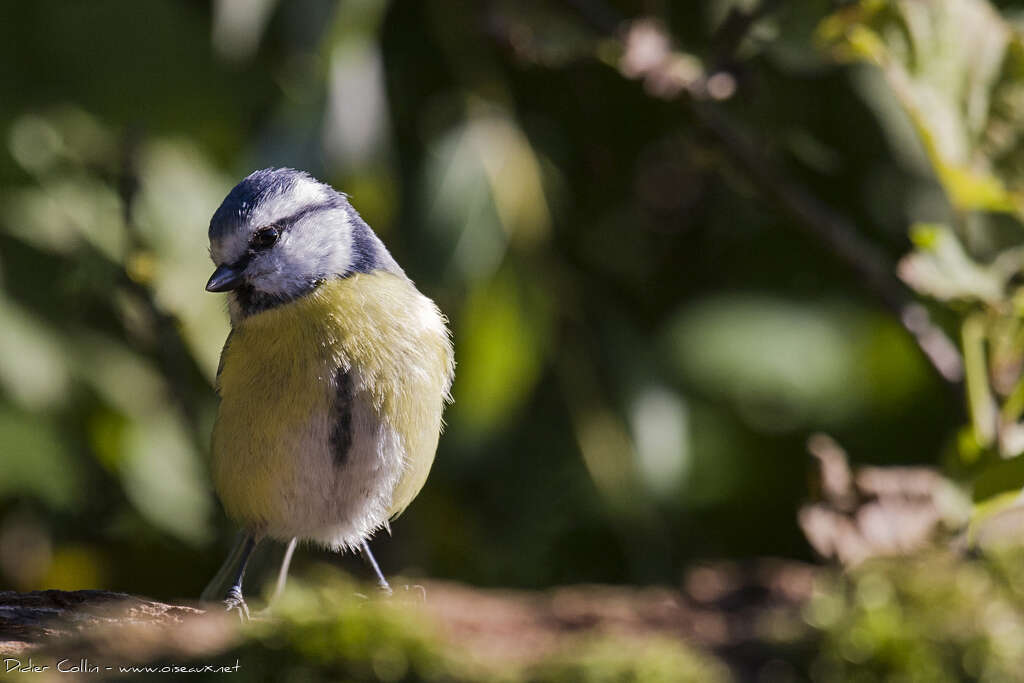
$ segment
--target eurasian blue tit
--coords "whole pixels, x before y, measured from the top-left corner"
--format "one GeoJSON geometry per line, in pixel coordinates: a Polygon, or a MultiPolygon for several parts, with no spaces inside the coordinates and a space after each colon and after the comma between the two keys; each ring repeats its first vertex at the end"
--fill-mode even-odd
{"type": "Polygon", "coordinates": [[[298,538],[338,551],[357,550],[370,562],[383,589],[391,591],[370,552],[367,540],[403,511],[423,487],[433,462],[454,372],[453,349],[445,318],[433,301],[421,294],[343,194],[303,172],[290,169],[267,169],[252,173],[231,190],[209,222],[210,255],[217,267],[205,288],[211,292],[227,292],[231,329],[222,352],[217,378],[220,405],[212,437],[211,477],[227,515],[242,527],[239,541],[220,574],[222,586],[231,580],[225,603],[246,612],[241,583],[248,557],[259,539],[270,538],[289,543],[288,560],[298,538]]]}

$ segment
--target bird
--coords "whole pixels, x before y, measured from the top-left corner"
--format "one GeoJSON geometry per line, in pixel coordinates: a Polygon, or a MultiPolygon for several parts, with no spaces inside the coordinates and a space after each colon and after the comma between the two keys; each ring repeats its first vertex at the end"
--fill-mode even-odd
{"type": "Polygon", "coordinates": [[[455,362],[449,323],[434,302],[420,292],[344,194],[301,170],[271,167],[249,174],[228,193],[209,223],[209,254],[216,267],[205,288],[209,292],[226,293],[231,327],[222,351],[215,386],[220,402],[212,434],[210,468],[214,488],[228,517],[241,528],[234,548],[202,597],[208,599],[231,580],[222,604],[248,618],[243,589],[244,570],[255,545],[267,538],[289,544],[280,576],[284,577],[297,541],[339,552],[359,551],[373,569],[382,592],[392,591],[370,550],[368,540],[405,510],[423,487],[434,460],[454,376],[455,362]]]}

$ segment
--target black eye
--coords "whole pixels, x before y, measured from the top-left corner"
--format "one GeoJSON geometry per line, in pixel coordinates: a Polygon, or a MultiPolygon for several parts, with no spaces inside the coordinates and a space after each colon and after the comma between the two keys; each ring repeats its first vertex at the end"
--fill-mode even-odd
{"type": "Polygon", "coordinates": [[[257,231],[252,238],[250,243],[253,248],[259,250],[270,248],[276,243],[279,238],[280,234],[279,230],[272,226],[263,228],[257,231]]]}

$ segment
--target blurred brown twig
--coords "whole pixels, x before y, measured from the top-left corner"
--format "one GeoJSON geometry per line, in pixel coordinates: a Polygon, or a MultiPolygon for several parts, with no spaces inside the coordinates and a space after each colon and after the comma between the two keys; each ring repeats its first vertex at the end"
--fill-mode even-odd
{"type": "MultiPolygon", "coordinates": [[[[656,97],[679,102],[735,168],[766,198],[784,210],[807,235],[825,246],[860,279],[862,286],[896,316],[902,326],[911,335],[938,375],[949,384],[959,385],[964,377],[963,361],[959,351],[943,330],[932,321],[928,312],[897,277],[894,264],[883,252],[862,236],[851,221],[818,199],[758,150],[766,148],[750,134],[743,132],[713,101],[731,98],[736,86],[735,78],[724,72],[696,77],[685,68],[679,55],[672,50],[670,38],[657,22],[646,19],[631,21],[621,18],[612,21],[615,11],[599,0],[565,0],[595,30],[620,42],[624,76],[644,81],[646,91],[656,97]]],[[[775,2],[764,2],[752,11],[727,17],[715,55],[716,63],[727,63],[751,26],[775,6],[775,2]]]]}

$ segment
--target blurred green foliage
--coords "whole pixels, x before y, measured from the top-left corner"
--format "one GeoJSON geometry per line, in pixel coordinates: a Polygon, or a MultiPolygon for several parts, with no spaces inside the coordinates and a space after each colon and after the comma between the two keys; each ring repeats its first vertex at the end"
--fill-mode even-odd
{"type": "MultiPolygon", "coordinates": [[[[0,588],[111,588],[163,597],[194,596],[219,563],[230,531],[210,489],[205,461],[216,403],[211,384],[227,327],[224,300],[207,293],[206,223],[228,188],[252,169],[277,164],[304,168],[346,192],[415,280],[451,318],[459,364],[453,406],[433,474],[421,497],[375,546],[386,570],[525,588],[581,581],[677,583],[685,566],[702,557],[809,556],[794,521],[806,492],[805,436],[827,430],[858,460],[875,464],[941,463],[978,501],[968,541],[988,550],[1021,539],[1018,491],[1024,483],[1024,347],[1021,222],[1024,218],[1024,19],[1013,3],[970,0],[763,3],[723,0],[689,3],[408,0],[242,0],[73,3],[6,3],[0,21],[0,588]],[[804,213],[796,195],[825,210],[804,213]],[[933,370],[936,348],[951,365],[933,370]],[[641,20],[606,33],[620,19],[641,20]]],[[[816,653],[794,667],[818,680],[998,680],[1015,677],[1021,655],[1020,564],[997,554],[974,561],[942,554],[905,561],[877,561],[847,574],[825,574],[804,615],[816,653]]],[[[472,680],[480,673],[449,662],[423,624],[349,600],[350,586],[326,579],[293,589],[281,612],[286,626],[252,633],[245,661],[299,679],[472,680]]],[[[727,680],[721,664],[676,642],[597,643],[508,680],[727,680]]]]}
{"type": "Polygon", "coordinates": [[[459,367],[449,424],[427,489],[378,546],[384,567],[487,584],[534,586],[573,581],[674,582],[695,557],[808,556],[793,519],[806,490],[804,439],[826,429],[858,459],[875,463],[942,463],[968,486],[980,476],[979,500],[1022,486],[1024,442],[1024,335],[1020,315],[1024,42],[1012,7],[976,0],[781,3],[748,15],[755,3],[521,2],[254,0],[70,3],[50,1],[7,4],[0,15],[0,525],[0,584],[16,588],[103,586],[160,596],[195,595],[216,566],[230,531],[212,495],[204,463],[216,404],[211,384],[227,325],[223,299],[201,290],[209,269],[205,232],[210,215],[235,180],[259,166],[301,167],[345,190],[422,289],[436,299],[453,323],[459,367]],[[765,188],[708,123],[709,110],[764,156],[769,178],[783,178],[848,222],[901,292],[897,272],[962,352],[966,400],[951,390],[857,267],[765,188]],[[597,25],[619,16],[658,18],[642,47],[668,42],[668,81],[657,82],[639,54],[597,25]]]}
{"type": "Polygon", "coordinates": [[[1024,162],[1019,133],[1024,116],[1024,30],[987,2],[944,0],[925,7],[907,3],[860,2],[845,8],[821,24],[819,38],[840,59],[858,60],[877,65],[918,134],[928,166],[940,181],[953,212],[943,221],[924,222],[923,215],[911,215],[914,250],[903,258],[899,267],[900,276],[919,293],[946,303],[955,316],[963,351],[969,424],[960,434],[958,453],[960,470],[976,477],[975,496],[991,515],[996,496],[1007,505],[1017,504],[1003,493],[1019,489],[1024,482],[1017,459],[1024,453],[1021,418],[1024,414],[1024,331],[1020,326],[1022,273],[1020,171],[1024,162]]]}
{"type": "Polygon", "coordinates": [[[810,670],[815,680],[854,680],[873,681],[916,680],[927,681],[1018,680],[1024,625],[1020,588],[1024,583],[1020,570],[1021,558],[1019,550],[1008,554],[998,554],[983,561],[968,561],[943,553],[924,556],[910,561],[878,561],[864,565],[850,575],[824,581],[806,609],[806,617],[823,635],[821,654],[810,670]]]}

